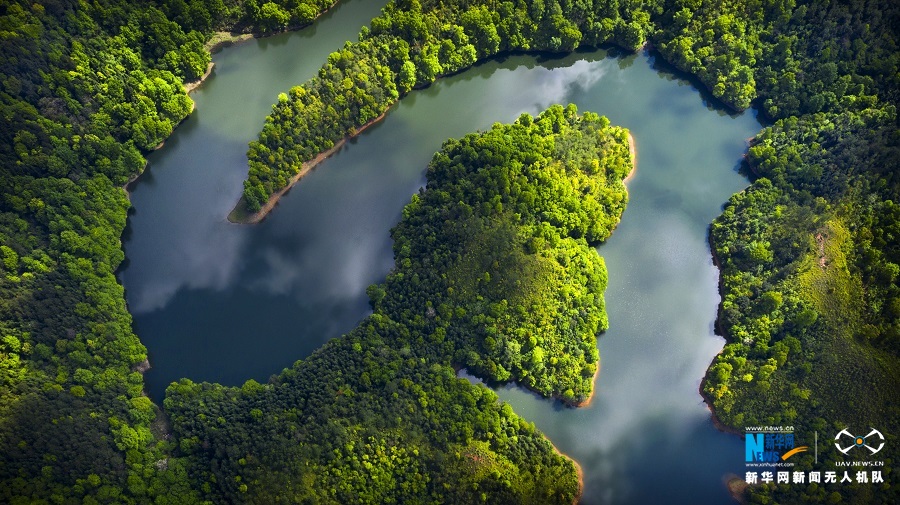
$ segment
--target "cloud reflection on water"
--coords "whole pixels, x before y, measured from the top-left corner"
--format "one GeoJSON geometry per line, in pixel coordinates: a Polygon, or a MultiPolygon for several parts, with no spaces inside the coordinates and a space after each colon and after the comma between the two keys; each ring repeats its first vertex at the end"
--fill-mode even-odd
{"type": "Polygon", "coordinates": [[[542,67],[538,67],[523,78],[518,72],[510,72],[510,89],[528,87],[528,96],[537,98],[533,105],[534,113],[545,110],[551,105],[560,103],[565,104],[575,92],[583,92],[592,88],[612,71],[616,63],[614,59],[606,59],[591,61],[584,59],[578,59],[569,65],[547,69],[542,67]]]}
{"type": "MultiPolygon", "coordinates": [[[[140,249],[128,248],[130,264],[125,276],[128,280],[139,277],[141,282],[127,282],[129,308],[133,314],[148,313],[165,308],[180,289],[209,289],[218,291],[230,286],[238,273],[241,256],[246,237],[223,223],[209,222],[209,216],[201,212],[191,217],[174,216],[174,219],[166,219],[167,215],[159,216],[171,224],[153,245],[154,237],[142,237],[140,228],[135,234],[139,236],[133,241],[147,247],[140,249]]],[[[191,214],[190,209],[185,209],[187,216],[191,214]]]]}

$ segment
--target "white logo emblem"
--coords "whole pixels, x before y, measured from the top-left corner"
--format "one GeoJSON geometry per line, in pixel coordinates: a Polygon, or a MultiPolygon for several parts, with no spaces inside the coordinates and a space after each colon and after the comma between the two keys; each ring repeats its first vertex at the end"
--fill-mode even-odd
{"type": "Polygon", "coordinates": [[[851,449],[858,447],[864,447],[871,451],[873,455],[879,452],[884,447],[884,437],[882,433],[876,429],[872,428],[871,432],[864,436],[855,436],[845,429],[838,433],[835,437],[835,447],[842,453],[846,455],[851,449]],[[877,448],[870,445],[866,440],[875,435],[881,441],[877,448]],[[851,444],[845,447],[841,447],[840,440],[844,436],[848,437],[854,441],[851,444]]]}

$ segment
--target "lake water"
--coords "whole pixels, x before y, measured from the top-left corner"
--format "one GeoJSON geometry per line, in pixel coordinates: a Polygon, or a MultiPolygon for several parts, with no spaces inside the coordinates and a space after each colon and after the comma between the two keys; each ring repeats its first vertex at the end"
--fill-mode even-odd
{"type": "Polygon", "coordinates": [[[522,112],[536,114],[552,104],[572,102],[630,129],[637,141],[638,171],[629,184],[631,199],[618,230],[599,250],[607,262],[610,281],[606,296],[611,328],[600,339],[601,369],[592,405],[573,410],[511,386],[497,391],[519,414],[536,423],[560,450],[577,460],[586,473],[583,503],[731,503],[722,476],[744,469],[741,439],[715,431],[698,391],[700,379],[723,342],[712,329],[718,301],[717,276],[706,243],[708,226],[730,195],[748,185],[736,170],[748,138],[761,128],[751,112],[733,117],[716,109],[689,83],[662,70],[648,53],[615,58],[602,50],[554,59],[517,56],[487,63],[405,97],[384,119],[304,178],[264,222],[252,226],[230,225],[225,218],[241,193],[247,143],[255,138],[277,94],[314,76],[324,59],[379,12],[380,2],[345,1],[307,30],[248,42],[216,53],[214,74],[192,95],[198,108],[150,158],[148,170],[131,189],[134,208],[124,240],[127,261],[120,273],[137,333],[148,348],[153,369],[145,375],[150,395],[160,402],[167,384],[182,377],[236,386],[251,378],[263,381],[357,324],[369,311],[364,288],[383,279],[392,265],[389,229],[399,220],[401,208],[424,182],[424,168],[445,139],[515,119],[522,112]]]}

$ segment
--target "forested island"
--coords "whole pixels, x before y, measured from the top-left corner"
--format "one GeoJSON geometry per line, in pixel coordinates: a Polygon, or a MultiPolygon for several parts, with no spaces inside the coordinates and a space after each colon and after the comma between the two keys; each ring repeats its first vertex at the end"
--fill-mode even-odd
{"type": "MultiPolygon", "coordinates": [[[[462,170],[436,157],[429,189],[413,201],[395,233],[398,268],[384,284],[369,289],[376,315],[264,386],[249,381],[242,389],[184,382],[171,386],[164,412],[142,393],[146,350],[134,334],[115,270],[123,259],[120,242],[129,203],[121,187],[142,171],[145,154],[164,140],[192,108],[182,84],[202,76],[210,60],[207,45],[218,31],[268,33],[306,24],[331,5],[331,1],[161,1],[133,4],[119,0],[56,2],[10,1],[0,7],[0,100],[5,122],[0,131],[0,273],[0,502],[181,503],[196,501],[300,501],[319,491],[346,498],[357,485],[371,487],[374,501],[391,496],[435,497],[438,488],[474,498],[472,483],[495,501],[571,502],[578,496],[576,469],[527,423],[496,401],[492,392],[454,379],[453,366],[464,366],[496,381],[512,380],[575,405],[590,394],[595,332],[606,325],[599,297],[606,270],[586,244],[605,239],[625,205],[615,181],[627,171],[620,135],[595,116],[562,108],[491,131],[533,132],[533,143],[544,137],[540,124],[606,131],[619,162],[600,171],[571,151],[546,151],[515,170],[541,162],[551,174],[567,173],[576,186],[604,172],[611,185],[596,188],[603,205],[573,213],[604,211],[600,222],[561,216],[531,221],[517,209],[569,198],[571,186],[556,186],[549,200],[518,200],[529,192],[499,184],[500,193],[471,194],[445,178],[462,170]],[[524,314],[504,298],[531,282],[574,283],[574,294],[533,300],[545,314],[524,314]],[[543,328],[534,315],[552,316],[571,304],[587,314],[571,326],[521,339],[510,327],[543,328]],[[440,248],[448,236],[475,246],[487,232],[511,252],[495,265],[478,249],[440,248]],[[310,461],[292,476],[269,470],[287,441],[316,440],[289,446],[295,461],[310,461]],[[325,406],[314,415],[322,432],[293,433],[310,421],[294,410],[302,402],[325,406]],[[462,257],[484,268],[446,281],[432,264],[457,273],[462,257]],[[465,217],[466,226],[442,227],[439,208],[465,217]],[[407,240],[415,225],[427,230],[431,245],[407,240]],[[327,479],[333,486],[312,488],[293,476],[327,479]],[[427,286],[431,299],[408,297],[410,286],[427,286]],[[565,261],[580,266],[578,279],[559,268],[565,261]],[[428,417],[428,405],[447,406],[442,418],[428,417]],[[384,473],[356,471],[376,461],[384,473]],[[436,477],[426,464],[455,470],[436,477]],[[442,201],[456,191],[472,199],[442,201]],[[341,442],[326,449],[318,440],[341,442]]],[[[747,425],[772,423],[831,433],[848,426],[876,426],[893,438],[900,419],[892,394],[900,385],[897,356],[900,327],[897,97],[900,13],[894,2],[660,0],[656,1],[393,2],[350,44],[331,55],[316,80],[283,93],[258,140],[251,143],[244,206],[254,211],[310,160],[375,119],[404,94],[494,55],[517,51],[568,51],[610,43],[633,51],[648,43],[730,109],[756,106],[773,123],[751,141],[746,166],[753,185],[733,198],[711,228],[710,242],[723,276],[719,328],[728,341],[701,386],[722,426],[739,432],[747,425]]],[[[889,478],[885,485],[756,485],[743,491],[752,503],[811,501],[895,503],[898,495],[889,478]]],[[[480,158],[476,135],[445,146],[467,160],[480,158]]],[[[462,174],[489,183],[509,174],[487,172],[462,174]]],[[[890,438],[884,450],[890,477],[896,439],[890,438]]],[[[481,161],[515,155],[501,150],[481,161]]]]}

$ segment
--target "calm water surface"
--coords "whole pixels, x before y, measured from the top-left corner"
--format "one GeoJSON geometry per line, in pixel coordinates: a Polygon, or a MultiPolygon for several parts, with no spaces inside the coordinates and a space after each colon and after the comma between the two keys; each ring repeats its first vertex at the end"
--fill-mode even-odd
{"type": "Polygon", "coordinates": [[[724,342],[712,332],[718,300],[717,273],[709,257],[706,229],[728,197],[748,184],[735,170],[749,138],[760,128],[752,113],[732,117],[709,106],[693,86],[655,68],[654,58],[646,54],[617,58],[600,51],[552,59],[518,56],[491,62],[407,96],[383,121],[352,142],[299,183],[264,222],[255,226],[231,225],[224,219],[241,192],[247,143],[255,138],[278,93],[313,76],[323,60],[380,10],[381,3],[353,0],[343,3],[310,29],[242,44],[215,54],[216,71],[193,96],[198,108],[150,160],[148,172],[133,187],[131,215],[124,245],[128,261],[121,274],[137,333],[148,348],[153,369],[146,376],[150,395],[160,401],[167,384],[182,377],[237,386],[251,377],[263,381],[352,327],[368,313],[365,286],[382,280],[392,265],[389,232],[411,194],[424,184],[424,167],[445,139],[515,119],[521,112],[537,113],[554,103],[573,102],[630,129],[637,140],[639,169],[629,185],[631,201],[614,236],[599,249],[608,266],[610,282],[606,295],[611,329],[600,338],[601,370],[593,403],[588,408],[570,409],[510,386],[497,392],[520,414],[536,423],[562,451],[576,459],[585,471],[585,503],[730,503],[722,476],[743,469],[741,439],[715,431],[697,390],[703,373],[724,342]]]}

